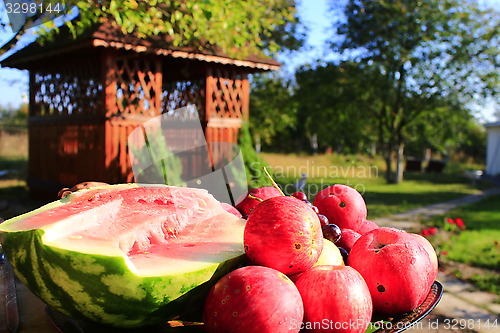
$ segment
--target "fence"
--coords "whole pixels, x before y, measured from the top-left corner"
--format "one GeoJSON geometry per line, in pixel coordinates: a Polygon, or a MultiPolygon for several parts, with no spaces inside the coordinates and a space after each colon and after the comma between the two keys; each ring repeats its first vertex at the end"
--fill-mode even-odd
{"type": "Polygon", "coordinates": [[[26,128],[4,128],[0,127],[0,158],[27,158],[28,154],[28,132],[26,128]]]}

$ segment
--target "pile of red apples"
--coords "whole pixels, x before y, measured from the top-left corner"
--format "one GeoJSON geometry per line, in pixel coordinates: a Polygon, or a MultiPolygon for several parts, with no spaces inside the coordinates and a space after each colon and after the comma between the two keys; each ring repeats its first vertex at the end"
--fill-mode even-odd
{"type": "Polygon", "coordinates": [[[263,187],[252,190],[236,208],[247,220],[244,233],[244,246],[249,265],[231,272],[216,283],[207,296],[204,309],[205,326],[209,332],[245,332],[272,333],[305,331],[312,332],[364,332],[375,317],[382,316],[388,317],[415,310],[426,298],[437,275],[438,263],[435,251],[430,243],[422,236],[394,228],[380,227],[367,219],[366,203],[358,191],[348,186],[335,184],[319,192],[312,203],[300,195],[285,196],[275,187],[263,187]],[[341,231],[340,239],[329,240],[324,238],[325,222],[325,216],[328,224],[335,224],[341,231]]]}

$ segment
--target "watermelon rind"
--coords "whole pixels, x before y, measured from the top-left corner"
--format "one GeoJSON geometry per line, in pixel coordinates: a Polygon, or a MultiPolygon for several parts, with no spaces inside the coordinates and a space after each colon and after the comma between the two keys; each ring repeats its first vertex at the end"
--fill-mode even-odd
{"type": "MultiPolygon", "coordinates": [[[[145,276],[132,269],[127,255],[119,251],[109,251],[104,254],[99,254],[91,247],[89,253],[69,250],[44,241],[44,236],[50,231],[50,227],[30,230],[16,230],[16,225],[20,225],[22,221],[41,212],[70,203],[77,193],[0,224],[0,237],[7,257],[10,261],[20,281],[49,306],[69,317],[117,327],[131,328],[151,325],[190,313],[196,313],[196,307],[202,306],[202,300],[210,288],[220,277],[241,266],[244,260],[242,243],[241,250],[228,251],[225,258],[220,257],[218,262],[194,263],[191,271],[185,269],[181,271],[172,269],[172,274],[145,276]]],[[[143,185],[131,184],[121,185],[109,185],[117,188],[125,188],[143,185]]],[[[242,232],[243,224],[240,230],[235,230],[236,234],[242,232]]],[[[81,191],[91,191],[95,189],[87,189],[81,191]]]]}

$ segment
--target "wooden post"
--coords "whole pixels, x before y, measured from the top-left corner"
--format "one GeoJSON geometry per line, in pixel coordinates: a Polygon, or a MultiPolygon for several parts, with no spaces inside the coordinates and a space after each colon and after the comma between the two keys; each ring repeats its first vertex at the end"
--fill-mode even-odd
{"type": "MultiPolygon", "coordinates": [[[[213,145],[210,143],[215,141],[213,128],[209,128],[209,120],[214,113],[215,113],[213,101],[213,97],[214,79],[212,69],[209,67],[207,67],[207,73],[205,83],[205,119],[200,119],[202,122],[202,127],[204,131],[207,144],[208,154],[209,161],[210,167],[214,167],[214,162],[213,145]]],[[[202,163],[201,161],[197,163],[202,163]]]]}
{"type": "Polygon", "coordinates": [[[158,116],[162,114],[164,110],[161,110],[162,99],[162,95],[163,91],[162,92],[163,83],[162,62],[159,56],[156,56],[154,60],[155,66],[155,91],[154,89],[155,97],[155,112],[154,116],[158,116]]]}
{"type": "Polygon", "coordinates": [[[103,66],[102,71],[103,77],[105,101],[104,102],[104,114],[107,118],[117,113],[116,95],[117,91],[116,87],[117,85],[116,79],[115,64],[114,65],[112,50],[106,49],[103,52],[103,60],[102,62],[103,66]]]}
{"type": "Polygon", "coordinates": [[[119,142],[118,138],[116,136],[115,125],[112,125],[109,118],[116,114],[118,110],[116,102],[117,85],[116,76],[116,66],[113,59],[113,50],[105,49],[102,56],[102,74],[103,76],[102,81],[104,85],[104,108],[102,111],[104,116],[104,157],[104,170],[103,174],[105,179],[114,179],[114,173],[116,168],[116,164],[118,160],[118,156],[117,146],[119,142]]]}
{"type": "Polygon", "coordinates": [[[35,70],[30,70],[29,73],[29,117],[39,116],[40,112],[40,106],[36,101],[36,95],[38,88],[36,84],[36,75],[35,70]]]}
{"type": "Polygon", "coordinates": [[[214,78],[212,72],[212,71],[209,67],[207,70],[207,74],[205,82],[205,119],[203,119],[203,121],[208,122],[211,117],[215,112],[213,102],[213,97],[214,89],[213,91],[214,82],[214,78]]]}
{"type": "Polygon", "coordinates": [[[242,121],[247,121],[249,116],[249,108],[250,90],[250,86],[247,74],[243,74],[241,79],[242,83],[243,100],[242,101],[242,121]]]}

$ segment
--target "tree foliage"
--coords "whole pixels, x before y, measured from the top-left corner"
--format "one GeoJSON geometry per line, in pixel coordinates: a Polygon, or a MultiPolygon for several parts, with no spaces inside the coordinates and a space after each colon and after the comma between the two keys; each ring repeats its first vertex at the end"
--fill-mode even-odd
{"type": "Polygon", "coordinates": [[[250,132],[248,123],[244,123],[241,128],[238,139],[238,144],[242,154],[244,162],[246,175],[249,188],[253,188],[265,186],[271,186],[270,180],[264,172],[263,168],[268,166],[264,160],[259,156],[255,150],[253,141],[250,132]]]}
{"type": "MultiPolygon", "coordinates": [[[[62,4],[64,9],[60,14],[67,14],[72,10],[77,10],[79,14],[77,20],[68,20],[64,23],[69,27],[74,37],[80,34],[93,25],[104,22],[116,22],[124,33],[132,33],[142,38],[153,35],[165,34],[171,36],[173,46],[189,46],[201,49],[217,46],[232,56],[238,57],[276,51],[283,47],[293,49],[301,47],[303,37],[295,6],[295,0],[251,0],[247,1],[215,0],[192,1],[172,0],[168,1],[152,0],[47,0],[42,3],[62,4]]],[[[47,23],[42,26],[41,33],[43,37],[51,37],[57,30],[51,16],[44,16],[47,23]]],[[[25,26],[14,36],[12,41],[1,48],[2,53],[7,51],[12,45],[39,16],[28,17],[25,26]]],[[[7,29],[8,22],[0,22],[0,28],[7,29]]]]}
{"type": "Polygon", "coordinates": [[[371,80],[372,90],[372,111],[377,120],[380,144],[384,151],[388,170],[387,181],[401,181],[403,152],[408,126],[419,118],[448,108],[437,108],[442,102],[467,104],[473,100],[498,94],[499,80],[498,60],[500,56],[498,51],[500,18],[499,13],[493,10],[482,10],[478,8],[477,3],[464,0],[376,0],[349,0],[344,11],[346,22],[336,23],[337,33],[343,36],[332,45],[334,50],[351,54],[354,61],[379,71],[376,76],[368,75],[365,80],[375,77],[376,81],[371,80]],[[392,155],[398,155],[398,166],[396,175],[392,174],[392,155]]]}
{"type": "Polygon", "coordinates": [[[310,137],[315,133],[318,137],[319,148],[329,147],[347,152],[357,152],[365,146],[374,140],[372,120],[366,116],[369,111],[370,95],[365,87],[366,69],[350,62],[342,62],[338,64],[330,63],[316,67],[304,66],[296,72],[297,91],[295,97],[299,105],[298,121],[299,131],[310,137]]]}
{"type": "Polygon", "coordinates": [[[293,139],[288,137],[284,140],[288,133],[292,132],[296,126],[297,116],[297,105],[293,98],[293,89],[292,82],[276,73],[267,73],[263,74],[254,75],[252,79],[250,99],[250,108],[251,112],[249,125],[249,129],[255,142],[264,146],[279,145],[279,141],[286,142],[293,139]]]}
{"type": "Polygon", "coordinates": [[[16,109],[9,105],[5,106],[0,105],[0,126],[11,127],[27,127],[28,111],[28,104],[22,103],[20,107],[16,109]]]}

